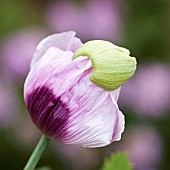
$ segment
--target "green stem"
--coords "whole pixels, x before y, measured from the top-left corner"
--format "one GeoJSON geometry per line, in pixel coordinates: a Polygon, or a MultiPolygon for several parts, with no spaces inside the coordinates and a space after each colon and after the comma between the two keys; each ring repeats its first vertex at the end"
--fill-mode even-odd
{"type": "Polygon", "coordinates": [[[45,137],[47,136],[42,135],[38,143],[33,152],[26,165],[24,169],[22,170],[34,170],[34,169],[36,166],[42,154],[49,143],[50,139],[51,138],[45,137]]]}

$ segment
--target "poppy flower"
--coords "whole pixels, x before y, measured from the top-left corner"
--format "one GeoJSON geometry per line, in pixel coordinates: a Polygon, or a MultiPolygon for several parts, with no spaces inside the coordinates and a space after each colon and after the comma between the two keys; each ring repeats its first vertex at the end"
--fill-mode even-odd
{"type": "MultiPolygon", "coordinates": [[[[81,50],[84,46],[80,40],[75,37],[75,32],[63,32],[65,33],[51,35],[40,42],[34,54],[31,64],[31,68],[24,85],[24,96],[25,102],[32,120],[38,129],[44,133],[48,137],[66,144],[75,144],[87,147],[98,147],[105,146],[111,143],[111,142],[120,140],[122,132],[124,131],[124,117],[117,104],[117,102],[120,90],[120,86],[112,87],[115,89],[110,91],[111,87],[103,88],[101,83],[96,84],[97,80],[90,79],[92,74],[95,69],[95,61],[87,56],[76,56],[76,51],[79,49],[78,53],[81,53],[81,50]]],[[[119,72],[124,72],[121,68],[119,72]]],[[[122,52],[119,48],[119,52],[122,53],[122,52]]]]}

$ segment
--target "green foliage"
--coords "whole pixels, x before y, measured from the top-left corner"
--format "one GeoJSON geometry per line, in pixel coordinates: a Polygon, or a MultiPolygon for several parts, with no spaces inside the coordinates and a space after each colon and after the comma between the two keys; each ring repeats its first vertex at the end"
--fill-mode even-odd
{"type": "MultiPolygon", "coordinates": [[[[37,6],[35,6],[35,4],[27,0],[23,1],[21,0],[17,0],[9,1],[11,0],[8,0],[4,1],[0,1],[0,19],[1,23],[0,28],[0,38],[4,36],[4,35],[8,35],[10,32],[19,31],[19,29],[33,27],[33,25],[39,26],[43,22],[43,18],[41,16],[41,12],[37,6]]],[[[40,5],[42,3],[39,3],[39,7],[40,5]]]]}
{"type": "Polygon", "coordinates": [[[133,56],[137,56],[139,60],[144,61],[149,59],[150,60],[156,60],[161,61],[164,59],[166,60],[167,56],[169,56],[168,46],[169,38],[169,31],[168,18],[169,14],[166,12],[169,11],[169,7],[168,0],[134,0],[128,0],[129,10],[129,14],[127,17],[125,21],[126,22],[125,27],[125,42],[124,46],[131,50],[132,57],[133,56]]]}
{"type": "Polygon", "coordinates": [[[128,157],[125,153],[117,153],[112,155],[111,154],[110,158],[106,159],[102,168],[102,170],[133,170],[132,164],[129,162],[128,157]]]}
{"type": "Polygon", "coordinates": [[[53,170],[51,168],[47,166],[42,166],[44,167],[40,167],[35,170],[53,170]]]}

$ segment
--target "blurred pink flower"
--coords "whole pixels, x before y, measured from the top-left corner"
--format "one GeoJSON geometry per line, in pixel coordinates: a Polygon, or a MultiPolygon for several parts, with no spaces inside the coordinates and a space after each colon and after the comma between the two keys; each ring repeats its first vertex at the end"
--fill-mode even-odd
{"type": "Polygon", "coordinates": [[[127,130],[122,141],[122,144],[120,141],[120,146],[121,150],[126,150],[131,159],[134,164],[136,170],[148,170],[153,168],[157,169],[162,159],[162,155],[163,149],[161,137],[159,135],[153,128],[145,126],[140,126],[136,127],[132,127],[132,128],[127,130]]]}
{"type": "Polygon", "coordinates": [[[79,146],[73,145],[66,145],[59,143],[54,143],[54,145],[52,145],[58,155],[60,155],[61,160],[65,163],[66,161],[70,168],[72,169],[77,170],[86,170],[93,169],[98,166],[101,161],[101,156],[97,150],[95,149],[90,149],[79,146]]]}
{"type": "Polygon", "coordinates": [[[45,35],[44,31],[41,30],[37,28],[30,28],[18,32],[12,33],[14,34],[9,35],[4,40],[2,44],[0,55],[0,60],[2,60],[2,64],[4,75],[5,78],[16,80],[24,80],[29,70],[30,64],[30,63],[34,50],[36,47],[38,43],[45,35]]]}
{"type": "Polygon", "coordinates": [[[126,152],[129,156],[130,160],[131,161],[133,165],[135,170],[158,170],[162,160],[163,160],[163,145],[161,137],[155,129],[149,126],[140,125],[136,126],[132,126],[126,129],[126,130],[121,141],[116,146],[115,144],[113,149],[113,145],[110,145],[110,146],[106,148],[106,153],[116,151],[122,151],[126,152]]]}
{"type": "Polygon", "coordinates": [[[120,104],[123,106],[128,107],[135,111],[136,113],[140,115],[159,117],[163,115],[166,111],[170,109],[170,70],[166,65],[158,63],[152,63],[154,64],[149,64],[143,65],[138,67],[138,69],[136,73],[132,78],[132,79],[122,86],[122,88],[120,100],[120,104]]]}
{"type": "Polygon", "coordinates": [[[105,39],[113,41],[117,41],[121,39],[122,25],[121,17],[119,12],[120,10],[115,2],[111,0],[90,0],[86,1],[82,4],[74,4],[73,2],[67,1],[61,1],[51,4],[47,10],[47,16],[46,16],[48,24],[51,26],[54,31],[60,31],[58,32],[72,30],[77,32],[78,36],[84,40],[95,39],[105,39]]]}
{"type": "Polygon", "coordinates": [[[28,148],[29,147],[33,147],[34,145],[34,143],[36,143],[40,136],[40,135],[37,131],[36,127],[34,125],[33,127],[33,122],[31,122],[27,114],[28,114],[28,113],[24,111],[26,110],[22,110],[15,115],[16,120],[13,125],[13,133],[15,134],[15,138],[17,143],[22,145],[28,148]]]}
{"type": "Polygon", "coordinates": [[[17,107],[18,109],[16,102],[17,104],[16,99],[16,97],[13,91],[11,90],[13,89],[6,84],[4,84],[1,80],[0,83],[0,127],[7,127],[13,124],[11,123],[14,122],[15,118],[15,115],[17,111],[17,107]]]}

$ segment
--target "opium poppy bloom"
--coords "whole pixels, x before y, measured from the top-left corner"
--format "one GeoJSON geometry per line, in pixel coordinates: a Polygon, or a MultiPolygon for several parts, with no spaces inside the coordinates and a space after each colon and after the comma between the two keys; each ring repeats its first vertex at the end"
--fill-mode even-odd
{"type": "Polygon", "coordinates": [[[24,90],[24,97],[30,116],[36,127],[46,135],[51,138],[67,144],[76,144],[87,147],[99,147],[107,145],[114,141],[120,140],[124,127],[124,117],[117,104],[120,88],[116,86],[112,92],[110,87],[103,88],[100,82],[97,84],[93,82],[98,81],[90,78],[94,70],[101,72],[92,62],[88,56],[81,56],[72,60],[75,51],[83,45],[79,39],[75,37],[75,32],[66,32],[59,34],[51,35],[40,42],[32,59],[31,68],[26,80],[24,90]]]}

